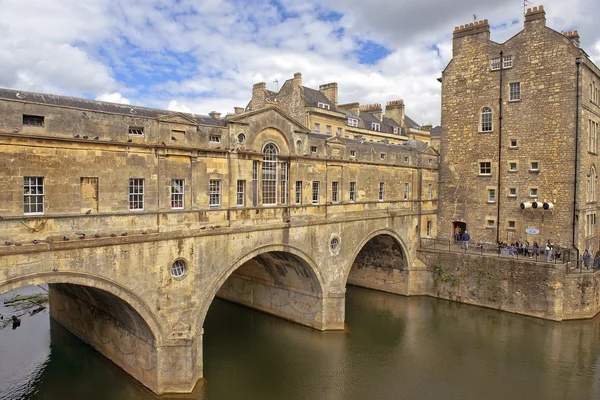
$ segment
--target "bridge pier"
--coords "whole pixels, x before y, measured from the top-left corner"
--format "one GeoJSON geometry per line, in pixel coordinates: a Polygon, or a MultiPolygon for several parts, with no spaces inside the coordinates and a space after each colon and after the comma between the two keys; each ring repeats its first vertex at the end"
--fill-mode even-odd
{"type": "Polygon", "coordinates": [[[131,306],[112,295],[99,289],[67,284],[49,284],[50,316],[78,337],[110,360],[156,394],[171,393],[190,393],[202,375],[201,335],[194,340],[171,340],[167,345],[159,345],[145,322],[131,306]]]}

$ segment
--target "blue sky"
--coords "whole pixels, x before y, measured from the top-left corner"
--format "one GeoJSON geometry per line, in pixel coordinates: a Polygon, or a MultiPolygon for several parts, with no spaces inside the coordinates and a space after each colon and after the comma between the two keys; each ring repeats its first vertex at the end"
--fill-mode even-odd
{"type": "MultiPolygon", "coordinates": [[[[292,77],[295,72],[302,72],[305,85],[316,88],[322,83],[339,82],[340,102],[383,103],[389,100],[404,99],[408,115],[420,123],[440,123],[440,86],[436,79],[451,57],[451,38],[454,27],[472,21],[475,13],[478,19],[487,18],[492,26],[492,40],[503,42],[522,28],[522,0],[441,1],[365,0],[108,0],[0,0],[0,86],[4,87],[76,96],[205,114],[211,111],[232,112],[234,106],[245,106],[251,95],[252,84],[264,81],[270,89],[292,77]]],[[[553,0],[544,2],[549,26],[559,31],[579,29],[583,46],[596,62],[600,62],[600,31],[596,29],[594,17],[600,13],[600,2],[591,0],[553,0]]]]}

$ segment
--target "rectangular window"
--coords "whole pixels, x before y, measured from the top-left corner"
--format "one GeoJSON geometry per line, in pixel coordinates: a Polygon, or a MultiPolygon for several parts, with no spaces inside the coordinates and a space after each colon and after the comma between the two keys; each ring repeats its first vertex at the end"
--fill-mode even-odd
{"type": "Polygon", "coordinates": [[[371,129],[375,131],[380,131],[380,125],[381,124],[372,122],[371,125],[371,129]]]}
{"type": "Polygon", "coordinates": [[[44,118],[43,116],[23,115],[23,126],[42,127],[44,127],[44,118]]]}
{"type": "Polygon", "coordinates": [[[327,135],[331,135],[332,133],[332,127],[330,125],[326,125],[326,133],[327,135]]]}
{"type": "Polygon", "coordinates": [[[288,186],[288,164],[284,162],[285,163],[281,163],[281,204],[287,204],[288,186]]]}
{"type": "Polygon", "coordinates": [[[532,197],[538,197],[538,189],[536,188],[530,188],[530,191],[529,196],[532,197]]]}
{"type": "Polygon", "coordinates": [[[405,157],[404,160],[405,163],[409,163],[410,162],[410,158],[409,157],[405,157]]]}
{"type": "Polygon", "coordinates": [[[246,181],[244,180],[237,180],[236,191],[236,205],[239,207],[243,207],[245,204],[245,195],[246,181]]]}
{"type": "Polygon", "coordinates": [[[517,170],[517,163],[515,162],[509,162],[509,171],[512,172],[516,172],[517,170]]]}
{"type": "Polygon", "coordinates": [[[220,143],[221,141],[221,137],[218,135],[209,135],[209,142],[212,143],[220,143]]]}
{"type": "Polygon", "coordinates": [[[295,203],[297,204],[301,204],[302,200],[302,181],[296,181],[295,186],[295,203]]]}
{"type": "Polygon", "coordinates": [[[320,182],[318,181],[313,181],[312,184],[312,204],[319,204],[319,192],[320,182]]]}
{"type": "Polygon", "coordinates": [[[503,68],[505,69],[514,67],[513,66],[513,60],[512,56],[508,55],[510,56],[504,56],[503,59],[503,68]]]}
{"type": "Polygon", "coordinates": [[[350,182],[350,188],[349,192],[350,196],[350,202],[355,202],[356,200],[356,182],[350,182]]]}
{"type": "Polygon", "coordinates": [[[494,189],[488,189],[488,203],[495,203],[496,199],[496,190],[494,189]]]}
{"type": "Polygon", "coordinates": [[[515,188],[509,188],[509,197],[516,197],[517,195],[517,189],[515,188]]]}
{"type": "Polygon", "coordinates": [[[386,154],[385,153],[381,153],[380,155],[380,159],[383,160],[387,159],[386,158],[386,154]]]}
{"type": "Polygon", "coordinates": [[[314,132],[316,133],[320,133],[320,123],[314,123],[314,132]]]}
{"type": "Polygon", "coordinates": [[[332,202],[334,203],[338,203],[339,201],[339,182],[334,182],[336,181],[332,182],[332,202]]]}
{"type": "Polygon", "coordinates": [[[380,182],[379,185],[379,193],[378,197],[379,201],[384,201],[384,182],[380,182]]]}
{"type": "Polygon", "coordinates": [[[221,203],[221,181],[219,180],[209,180],[209,207],[213,208],[220,207],[221,203]]]}
{"type": "Polygon", "coordinates": [[[143,136],[144,134],[144,127],[133,126],[129,126],[128,129],[128,134],[134,136],[143,136]]]}
{"type": "Polygon", "coordinates": [[[342,136],[343,132],[343,129],[338,127],[337,130],[337,136],[342,136]]]}
{"type": "Polygon", "coordinates": [[[351,158],[355,158],[356,156],[356,150],[350,150],[350,156],[351,158]]]}
{"type": "Polygon", "coordinates": [[[427,184],[427,200],[432,200],[432,184],[427,184]]]}
{"type": "Polygon", "coordinates": [[[400,127],[394,126],[393,129],[393,133],[395,134],[399,134],[400,132],[400,127]]]}
{"type": "Polygon", "coordinates": [[[404,194],[403,198],[404,200],[408,200],[409,198],[409,185],[408,183],[404,183],[404,194]]]}
{"type": "Polygon", "coordinates": [[[171,186],[171,209],[184,209],[184,179],[173,179],[171,186]]]}
{"type": "Polygon", "coordinates": [[[589,122],[588,126],[589,136],[588,151],[592,153],[597,153],[597,148],[598,130],[599,124],[595,122],[590,119],[589,122]]]}
{"type": "Polygon", "coordinates": [[[490,228],[494,228],[495,226],[495,221],[492,219],[488,219],[487,222],[487,227],[490,228]]]}
{"type": "Polygon", "coordinates": [[[185,131],[183,130],[171,130],[171,141],[184,141],[185,139],[185,131]]]}
{"type": "Polygon", "coordinates": [[[44,213],[44,177],[24,177],[24,195],[23,199],[24,203],[24,214],[29,215],[40,215],[44,213]]]}
{"type": "Polygon", "coordinates": [[[512,220],[509,220],[508,223],[508,229],[515,229],[516,225],[516,221],[512,220]]]}
{"type": "Polygon", "coordinates": [[[426,236],[431,236],[431,221],[427,221],[426,224],[426,236]]]}
{"type": "Polygon", "coordinates": [[[129,178],[129,210],[144,210],[144,178],[129,178]]]}
{"type": "Polygon", "coordinates": [[[317,146],[310,146],[310,149],[311,153],[315,154],[316,152],[317,154],[318,150],[317,146]]]}
{"type": "Polygon", "coordinates": [[[325,109],[330,110],[330,105],[326,103],[318,102],[317,106],[318,108],[322,108],[325,109]]]}
{"type": "Polygon", "coordinates": [[[358,127],[358,119],[350,118],[348,118],[347,121],[347,125],[350,126],[354,127],[358,127]]]}
{"type": "Polygon", "coordinates": [[[491,58],[490,64],[491,70],[499,70],[500,68],[500,58],[493,58],[492,60],[491,58]]]}
{"type": "Polygon", "coordinates": [[[521,99],[520,86],[520,82],[509,83],[509,101],[518,101],[521,99]]]}
{"type": "Polygon", "coordinates": [[[491,175],[491,162],[480,162],[479,165],[479,175],[491,175]]]}
{"type": "Polygon", "coordinates": [[[536,161],[532,161],[530,164],[530,171],[533,172],[539,172],[539,162],[536,161]]]}
{"type": "Polygon", "coordinates": [[[518,146],[518,139],[514,138],[512,138],[510,139],[510,143],[509,147],[512,148],[517,148],[518,146]]]}
{"type": "Polygon", "coordinates": [[[258,171],[259,161],[257,160],[253,160],[252,165],[252,205],[255,206],[258,204],[258,171]]]}

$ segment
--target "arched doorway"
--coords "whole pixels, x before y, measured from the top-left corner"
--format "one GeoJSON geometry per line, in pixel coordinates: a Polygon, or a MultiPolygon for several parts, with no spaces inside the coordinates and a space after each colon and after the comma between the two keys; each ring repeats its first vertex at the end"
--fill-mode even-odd
{"type": "Polygon", "coordinates": [[[452,230],[451,235],[453,242],[457,242],[461,240],[461,236],[456,236],[458,235],[462,235],[467,229],[467,225],[465,222],[461,221],[453,221],[452,224],[452,230]]]}

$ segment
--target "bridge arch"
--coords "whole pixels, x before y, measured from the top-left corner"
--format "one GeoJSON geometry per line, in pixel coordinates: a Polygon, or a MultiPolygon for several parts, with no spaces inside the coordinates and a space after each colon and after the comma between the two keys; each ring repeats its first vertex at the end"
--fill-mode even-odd
{"type": "Polygon", "coordinates": [[[411,264],[407,248],[403,240],[397,233],[390,229],[379,229],[372,232],[363,239],[350,259],[344,274],[344,283],[395,293],[405,294],[408,286],[408,268],[411,264]]]}
{"type": "Polygon", "coordinates": [[[44,272],[17,277],[0,282],[0,294],[8,292],[29,286],[34,286],[44,284],[57,284],[76,285],[85,288],[102,291],[112,296],[121,301],[131,308],[140,317],[153,337],[156,347],[161,346],[163,342],[163,332],[157,317],[146,303],[131,291],[124,287],[105,278],[77,272],[44,272]]]}
{"type": "MultiPolygon", "coordinates": [[[[280,314],[274,310],[267,310],[257,305],[253,305],[233,299],[226,295],[220,295],[226,283],[236,272],[241,270],[253,276],[246,275],[243,279],[249,279],[259,284],[264,281],[268,286],[287,290],[303,300],[313,304],[317,309],[322,309],[323,290],[324,280],[321,272],[317,265],[308,254],[301,250],[292,246],[283,244],[271,244],[259,247],[241,256],[230,265],[219,277],[206,293],[203,303],[197,310],[192,319],[198,321],[198,332],[202,329],[209,308],[215,297],[221,297],[289,319],[294,320],[293,316],[280,314]],[[271,261],[280,261],[279,272],[291,275],[282,281],[265,282],[264,278],[254,273],[258,263],[266,269],[272,269],[271,261]],[[290,273],[290,269],[294,269],[297,275],[290,273]]],[[[295,322],[305,323],[303,320],[295,322]]]]}

